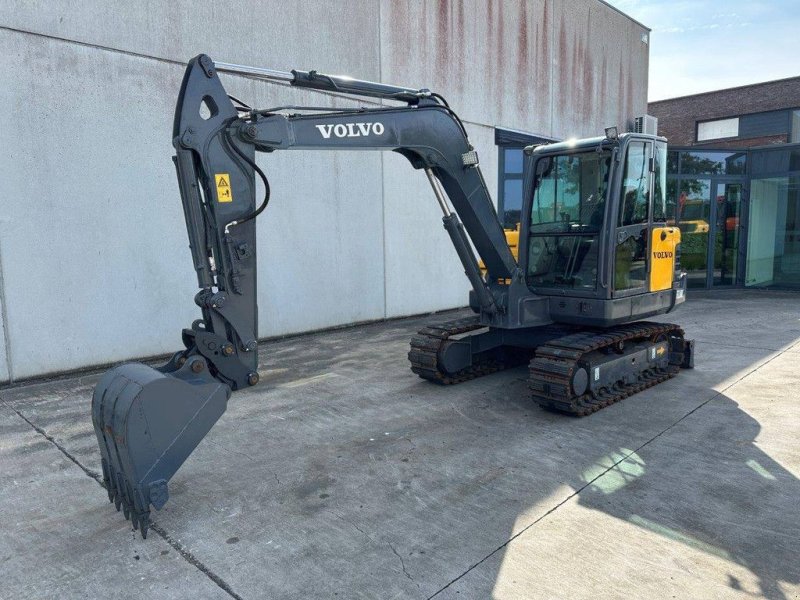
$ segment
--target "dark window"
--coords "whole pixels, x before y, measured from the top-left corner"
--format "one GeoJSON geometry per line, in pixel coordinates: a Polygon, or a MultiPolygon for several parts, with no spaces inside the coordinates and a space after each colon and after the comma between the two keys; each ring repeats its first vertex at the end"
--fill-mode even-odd
{"type": "Polygon", "coordinates": [[[678,165],[679,153],[676,151],[669,151],[667,154],[667,170],[668,174],[678,174],[678,165]]]}
{"type": "Polygon", "coordinates": [[[786,148],[784,149],[761,151],[753,151],[751,154],[752,172],[752,176],[758,176],[766,174],[780,174],[790,171],[800,171],[800,149],[796,148],[786,148]]]}
{"type": "Polygon", "coordinates": [[[739,137],[744,138],[752,138],[764,136],[787,134],[788,130],[787,119],[788,115],[786,110],[772,111],[740,116],[740,122],[739,137]]]}
{"type": "Polygon", "coordinates": [[[507,228],[513,228],[520,220],[520,215],[522,204],[522,179],[505,179],[503,190],[503,225],[507,228]]]}
{"type": "Polygon", "coordinates": [[[746,154],[742,152],[733,153],[729,152],[716,152],[686,151],[680,153],[680,170],[681,174],[702,175],[737,175],[745,173],[746,165],[746,154]]]}
{"type": "Polygon", "coordinates": [[[508,229],[514,229],[520,221],[520,214],[522,203],[522,191],[524,156],[523,147],[499,147],[500,161],[498,211],[502,226],[508,229]]]}

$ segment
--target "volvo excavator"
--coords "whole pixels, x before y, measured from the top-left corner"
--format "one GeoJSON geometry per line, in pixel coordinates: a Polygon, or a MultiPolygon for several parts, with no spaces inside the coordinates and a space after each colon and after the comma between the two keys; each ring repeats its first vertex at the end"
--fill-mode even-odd
{"type": "Polygon", "coordinates": [[[411,338],[408,356],[413,373],[438,384],[455,384],[513,366],[529,364],[530,400],[549,410],[576,416],[586,415],[675,375],[681,367],[693,367],[693,344],[675,324],[642,320],[671,311],[685,300],[686,276],[679,266],[680,231],[666,221],[666,140],[656,135],[607,129],[602,137],[525,148],[524,202],[514,258],[463,124],[443,97],[434,92],[300,70],[288,72],[214,62],[205,54],[189,61],[180,89],[173,126],[174,161],[199,291],[194,298],[201,316],[182,332],[183,348],[159,369],[133,362],[106,371],[93,393],[92,416],[102,460],[103,480],[110,500],[145,538],[150,524],[150,506],[160,510],[169,499],[168,482],[225,411],[231,393],[258,384],[257,346],[256,219],[271,199],[268,177],[255,161],[256,152],[295,150],[395,151],[426,175],[443,215],[443,222],[472,288],[468,297],[473,316],[425,327],[411,338]],[[340,95],[381,99],[378,106],[338,109],[296,105],[256,109],[227,94],[218,74],[232,73],[340,95]],[[257,204],[257,178],[261,181],[263,197],[257,204]]]}

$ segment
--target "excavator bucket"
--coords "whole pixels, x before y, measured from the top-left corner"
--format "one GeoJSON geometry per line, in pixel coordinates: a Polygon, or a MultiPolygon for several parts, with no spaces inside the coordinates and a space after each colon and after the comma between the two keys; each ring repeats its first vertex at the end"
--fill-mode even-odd
{"type": "Polygon", "coordinates": [[[92,419],[100,450],[104,484],[110,499],[145,539],[150,522],[150,505],[159,510],[168,500],[168,482],[226,409],[230,388],[208,376],[205,361],[200,357],[194,357],[180,369],[165,373],[140,363],[124,364],[106,372],[95,389],[92,401],[92,419]]]}

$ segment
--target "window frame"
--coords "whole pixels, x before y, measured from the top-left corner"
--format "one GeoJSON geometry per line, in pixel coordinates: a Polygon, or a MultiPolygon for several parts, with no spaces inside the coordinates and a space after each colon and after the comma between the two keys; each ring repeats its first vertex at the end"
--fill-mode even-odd
{"type": "Polygon", "coordinates": [[[695,125],[695,141],[698,143],[719,140],[734,139],[739,137],[740,127],[740,120],[741,114],[733,117],[717,118],[697,121],[695,125]],[[720,123],[727,121],[736,121],[736,133],[733,135],[728,135],[700,138],[700,129],[701,125],[705,125],[713,123],[720,123]]]}
{"type": "Polygon", "coordinates": [[[615,199],[613,233],[611,240],[613,252],[612,270],[610,284],[611,297],[617,299],[649,292],[649,277],[652,266],[652,261],[650,256],[651,236],[653,225],[653,190],[655,183],[655,176],[650,167],[653,163],[655,148],[654,141],[636,139],[630,141],[626,146],[624,155],[620,159],[619,177],[620,187],[620,195],[615,199]],[[644,222],[632,223],[627,225],[621,224],[620,213],[623,207],[624,179],[627,169],[628,155],[634,144],[643,143],[645,148],[646,171],[648,180],[646,192],[648,205],[647,210],[647,218],[644,222]],[[645,266],[643,285],[616,289],[619,246],[629,239],[639,237],[630,234],[636,231],[645,233],[644,248],[645,266]]]}
{"type": "Polygon", "coordinates": [[[523,131],[500,127],[495,127],[495,146],[498,151],[497,194],[496,198],[498,219],[503,228],[520,226],[520,221],[514,224],[506,225],[505,218],[505,180],[521,180],[523,189],[521,201],[520,218],[525,202],[524,178],[525,170],[525,164],[528,158],[523,154],[523,166],[522,173],[516,174],[505,174],[505,149],[516,149],[523,150],[528,146],[545,144],[560,141],[559,139],[523,131]]]}
{"type": "Polygon", "coordinates": [[[512,229],[520,223],[521,218],[522,206],[525,202],[522,196],[520,206],[520,219],[514,224],[508,224],[506,221],[506,213],[505,206],[506,200],[505,187],[506,181],[517,180],[521,181],[522,191],[524,197],[524,187],[523,183],[524,179],[525,163],[526,158],[523,151],[525,146],[514,144],[497,145],[499,158],[498,173],[497,212],[501,226],[505,229],[512,229]],[[518,150],[523,153],[522,159],[523,167],[521,173],[507,173],[505,168],[506,160],[505,155],[507,150],[518,150]]]}

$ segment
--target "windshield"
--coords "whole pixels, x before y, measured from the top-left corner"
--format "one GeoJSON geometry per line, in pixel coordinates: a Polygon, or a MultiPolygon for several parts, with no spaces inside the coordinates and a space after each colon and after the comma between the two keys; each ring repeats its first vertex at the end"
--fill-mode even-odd
{"type": "Polygon", "coordinates": [[[540,159],[537,163],[536,170],[538,178],[531,209],[527,278],[528,284],[534,288],[566,288],[590,291],[596,289],[599,258],[598,247],[599,233],[603,225],[611,162],[611,152],[592,150],[540,159]]]}
{"type": "Polygon", "coordinates": [[[603,223],[605,204],[611,160],[611,151],[593,151],[554,156],[541,159],[537,165],[537,171],[541,173],[535,189],[531,214],[531,233],[586,232],[599,231],[603,223]],[[545,161],[543,172],[538,165],[545,161]]]}

